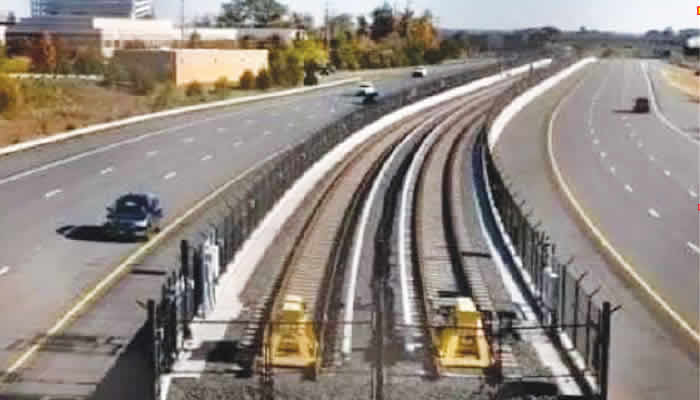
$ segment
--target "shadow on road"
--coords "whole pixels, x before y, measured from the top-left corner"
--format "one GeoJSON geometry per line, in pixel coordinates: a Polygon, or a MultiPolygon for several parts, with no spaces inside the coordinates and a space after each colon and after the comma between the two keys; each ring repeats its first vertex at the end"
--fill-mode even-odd
{"type": "Polygon", "coordinates": [[[616,109],[612,111],[614,112],[612,113],[621,114],[637,114],[639,113],[631,109],[616,109]]]}
{"type": "Polygon", "coordinates": [[[68,239],[82,241],[103,242],[126,243],[133,243],[143,240],[138,238],[116,237],[110,237],[106,232],[102,226],[90,225],[66,225],[56,230],[56,233],[63,236],[68,239]]]}

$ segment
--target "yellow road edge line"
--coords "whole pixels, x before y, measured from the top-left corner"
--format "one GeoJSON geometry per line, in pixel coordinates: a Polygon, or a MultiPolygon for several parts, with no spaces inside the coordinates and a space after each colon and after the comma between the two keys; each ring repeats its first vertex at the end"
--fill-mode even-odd
{"type": "Polygon", "coordinates": [[[74,305],[33,345],[23,353],[5,370],[0,378],[0,384],[4,383],[6,379],[25,363],[38,351],[44,346],[48,339],[62,331],[91,301],[99,299],[98,295],[106,289],[117,283],[130,266],[144,256],[152,249],[159,245],[172,233],[181,227],[189,217],[200,211],[204,206],[216,199],[219,195],[285,150],[285,148],[270,155],[247,169],[242,173],[228,181],[205,197],[170,224],[153,238],[130,255],[92,289],[85,293],[79,301],[74,305]]]}
{"type": "Polygon", "coordinates": [[[635,282],[636,284],[640,286],[653,301],[673,319],[675,323],[695,341],[700,343],[700,334],[696,331],[643,279],[625,259],[623,255],[618,252],[591,219],[585,212],[580,204],[576,199],[561,172],[557,161],[554,155],[553,144],[553,125],[558,115],[562,105],[572,96],[583,83],[583,82],[560,101],[549,120],[547,136],[547,151],[550,164],[556,178],[558,186],[563,190],[565,196],[576,212],[596,238],[600,245],[604,248],[635,282]]]}

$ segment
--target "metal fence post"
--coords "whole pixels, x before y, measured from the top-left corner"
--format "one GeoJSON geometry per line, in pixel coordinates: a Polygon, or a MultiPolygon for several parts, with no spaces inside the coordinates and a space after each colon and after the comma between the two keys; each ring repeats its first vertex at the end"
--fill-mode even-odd
{"type": "Polygon", "coordinates": [[[610,302],[606,301],[603,304],[603,309],[601,323],[601,338],[600,342],[601,357],[600,380],[600,394],[601,400],[607,400],[608,392],[609,357],[611,329],[611,306],[610,302]]]}
{"type": "Polygon", "coordinates": [[[154,383],[152,389],[152,400],[160,400],[160,370],[159,366],[160,354],[160,346],[158,334],[158,328],[156,310],[156,305],[154,299],[149,299],[147,303],[148,327],[149,337],[149,343],[151,347],[152,354],[151,355],[152,367],[154,375],[154,383]]]}

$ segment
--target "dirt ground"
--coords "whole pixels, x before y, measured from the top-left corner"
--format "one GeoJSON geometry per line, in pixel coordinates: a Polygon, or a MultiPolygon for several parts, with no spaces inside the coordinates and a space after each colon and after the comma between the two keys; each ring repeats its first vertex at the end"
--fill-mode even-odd
{"type": "Polygon", "coordinates": [[[682,91],[696,101],[700,101],[700,76],[695,76],[693,70],[672,66],[668,66],[663,71],[663,75],[668,82],[673,86],[682,91]]]}
{"type": "Polygon", "coordinates": [[[107,122],[134,115],[150,112],[147,96],[136,96],[126,91],[105,88],[90,82],[66,81],[46,83],[41,89],[41,99],[37,99],[35,94],[26,94],[25,103],[11,119],[7,119],[0,116],[0,147],[61,132],[67,131],[93,124],[107,122]]]}

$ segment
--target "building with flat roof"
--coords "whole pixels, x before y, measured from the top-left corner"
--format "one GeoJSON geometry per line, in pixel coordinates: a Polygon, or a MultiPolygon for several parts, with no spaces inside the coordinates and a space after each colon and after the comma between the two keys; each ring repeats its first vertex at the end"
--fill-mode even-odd
{"type": "MultiPolygon", "coordinates": [[[[90,46],[99,48],[105,57],[111,57],[115,49],[124,49],[129,42],[139,42],[145,48],[168,49],[181,39],[182,31],[176,28],[170,20],[117,18],[64,15],[62,16],[45,16],[22,18],[17,25],[8,25],[5,36],[8,46],[13,49],[22,49],[26,42],[40,37],[45,32],[55,38],[59,38],[72,46],[90,46]]],[[[195,31],[203,41],[237,41],[245,39],[260,40],[269,40],[275,37],[284,42],[306,38],[305,31],[297,29],[256,28],[185,28],[184,33],[186,42],[195,31]]]]}
{"type": "Polygon", "coordinates": [[[130,18],[135,19],[153,17],[154,14],[152,0],[31,0],[31,12],[34,17],[51,15],[74,16],[111,17],[130,18]]]}

